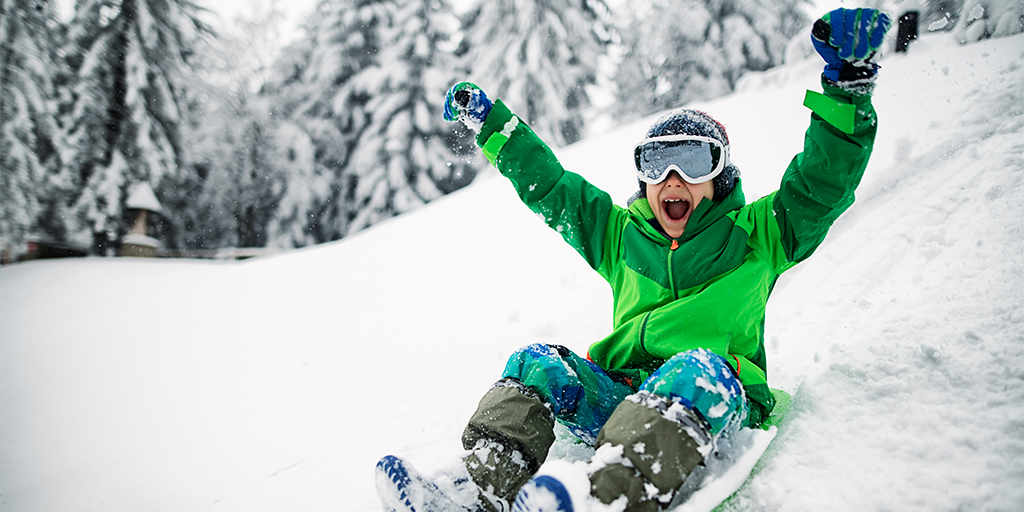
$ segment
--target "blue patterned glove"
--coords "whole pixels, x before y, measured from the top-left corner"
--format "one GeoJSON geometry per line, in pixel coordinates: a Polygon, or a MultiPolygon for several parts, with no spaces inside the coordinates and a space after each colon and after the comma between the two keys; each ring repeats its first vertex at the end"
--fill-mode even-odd
{"type": "Polygon", "coordinates": [[[482,126],[493,104],[478,86],[470,82],[460,82],[452,87],[447,93],[444,108],[444,119],[450,122],[461,121],[469,128],[479,130],[482,126]]]}
{"type": "Polygon", "coordinates": [[[812,42],[816,50],[826,62],[824,75],[827,79],[840,84],[858,84],[871,82],[877,73],[879,66],[872,60],[883,42],[886,33],[891,25],[891,17],[875,9],[851,9],[839,8],[828,13],[814,23],[812,30],[812,42]]]}

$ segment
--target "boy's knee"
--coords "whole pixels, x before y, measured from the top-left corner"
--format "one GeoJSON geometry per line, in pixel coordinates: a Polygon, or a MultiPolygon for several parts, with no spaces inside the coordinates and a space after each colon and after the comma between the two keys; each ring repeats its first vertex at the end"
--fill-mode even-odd
{"type": "Polygon", "coordinates": [[[749,408],[742,385],[724,357],[705,349],[694,349],[675,355],[665,363],[641,385],[640,389],[660,396],[677,399],[684,405],[700,413],[709,424],[713,434],[717,434],[730,425],[741,425],[749,408]]]}
{"type": "Polygon", "coordinates": [[[518,365],[526,364],[532,361],[541,360],[547,358],[569,358],[573,356],[572,351],[561,345],[534,343],[520,348],[513,353],[509,359],[508,366],[512,366],[514,363],[518,365]]]}
{"type": "Polygon", "coordinates": [[[570,362],[573,355],[567,348],[558,345],[532,344],[517,350],[509,359],[502,377],[515,379],[539,394],[544,401],[550,404],[555,415],[570,414],[575,411],[585,392],[577,373],[570,362]]]}
{"type": "Polygon", "coordinates": [[[702,463],[712,448],[712,439],[703,420],[688,409],[671,400],[641,390],[622,402],[600,432],[597,440],[599,453],[603,450],[621,450],[621,457],[629,461],[625,469],[613,468],[612,472],[597,472],[591,477],[592,485],[602,493],[594,495],[607,504],[624,494],[633,508],[651,498],[647,493],[638,496],[635,489],[645,489],[644,483],[654,484],[662,498],[670,500],[673,494],[684,482],[696,467],[702,463]]]}

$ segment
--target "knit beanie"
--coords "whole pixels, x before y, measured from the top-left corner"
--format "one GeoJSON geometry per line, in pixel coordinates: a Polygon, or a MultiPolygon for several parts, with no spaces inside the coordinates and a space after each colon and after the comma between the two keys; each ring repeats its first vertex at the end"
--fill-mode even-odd
{"type": "MultiPolygon", "coordinates": [[[[705,113],[697,110],[689,109],[678,109],[662,116],[650,127],[646,134],[646,138],[682,134],[700,136],[716,139],[724,144],[729,145],[728,137],[723,125],[705,113]]],[[[740,175],[740,170],[730,163],[719,175],[713,178],[714,192],[713,201],[719,201],[729,195],[735,186],[736,180],[740,175]]],[[[640,191],[636,197],[646,197],[646,183],[639,181],[640,191]]]]}

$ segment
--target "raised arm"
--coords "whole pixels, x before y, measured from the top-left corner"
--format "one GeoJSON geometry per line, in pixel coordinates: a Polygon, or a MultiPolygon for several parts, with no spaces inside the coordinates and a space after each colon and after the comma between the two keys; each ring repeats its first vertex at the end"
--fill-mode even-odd
{"type": "Polygon", "coordinates": [[[468,127],[478,131],[476,141],[486,157],[513,185],[521,200],[533,211],[538,214],[587,260],[592,268],[599,269],[605,254],[604,246],[605,232],[614,209],[610,196],[578,175],[564,169],[551,150],[519,117],[515,115],[499,100],[491,102],[479,87],[465,81],[450,88],[445,103],[445,120],[461,121],[468,127]]]}
{"type": "Polygon", "coordinates": [[[826,62],[822,80],[824,95],[809,91],[804,103],[812,110],[811,123],[806,133],[803,151],[792,160],[774,197],[773,208],[781,229],[784,248],[790,262],[799,262],[811,255],[823,240],[830,226],[854,202],[854,192],[861,180],[872,150],[877,128],[876,114],[871,102],[871,94],[879,66],[873,60],[890,24],[889,16],[874,9],[836,9],[817,21],[812,30],[812,41],[826,62]]]}

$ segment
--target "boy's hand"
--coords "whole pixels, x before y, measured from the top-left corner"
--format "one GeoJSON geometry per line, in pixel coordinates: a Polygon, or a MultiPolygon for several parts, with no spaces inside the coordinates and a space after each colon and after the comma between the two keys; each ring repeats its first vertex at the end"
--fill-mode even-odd
{"type": "Polygon", "coordinates": [[[815,22],[812,31],[812,42],[816,50],[826,62],[824,73],[826,78],[839,84],[857,82],[870,82],[875,76],[879,67],[872,60],[883,42],[886,33],[891,25],[891,18],[886,14],[874,9],[851,9],[839,8],[830,12],[815,22]]]}
{"type": "Polygon", "coordinates": [[[479,130],[482,126],[492,106],[491,102],[480,88],[471,82],[460,82],[452,87],[447,93],[444,108],[444,119],[450,122],[461,121],[469,128],[479,130]]]}

